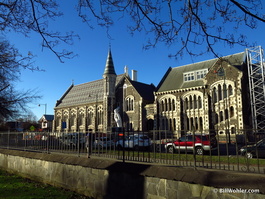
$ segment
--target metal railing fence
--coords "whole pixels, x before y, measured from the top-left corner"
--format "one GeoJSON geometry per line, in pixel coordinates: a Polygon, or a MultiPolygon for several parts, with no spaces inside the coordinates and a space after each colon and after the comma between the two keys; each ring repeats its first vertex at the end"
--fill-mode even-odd
{"type": "Polygon", "coordinates": [[[153,164],[162,164],[197,168],[197,167],[255,173],[265,174],[265,131],[245,130],[238,131],[233,134],[219,134],[203,132],[193,132],[189,134],[184,134],[184,132],[174,132],[159,130],[161,131],[141,132],[117,132],[103,133],[99,132],[95,133],[87,132],[14,132],[0,132],[0,147],[8,149],[40,152],[47,153],[61,153],[82,156],[96,156],[104,158],[111,158],[123,161],[132,161],[147,162],[153,164]]]}

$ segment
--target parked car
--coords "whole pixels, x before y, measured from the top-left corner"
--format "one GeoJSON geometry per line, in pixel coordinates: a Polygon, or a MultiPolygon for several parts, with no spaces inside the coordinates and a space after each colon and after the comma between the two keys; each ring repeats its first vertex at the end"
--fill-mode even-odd
{"type": "Polygon", "coordinates": [[[202,134],[204,135],[186,135],[181,137],[177,140],[172,142],[169,142],[165,144],[165,148],[168,153],[181,152],[185,151],[190,152],[194,152],[199,155],[201,155],[205,153],[205,152],[209,152],[211,150],[215,150],[217,147],[217,141],[215,135],[206,135],[202,134]]]}
{"type": "Polygon", "coordinates": [[[265,138],[260,140],[255,144],[249,145],[247,145],[242,147],[239,152],[240,152],[241,155],[246,157],[249,158],[257,157],[260,158],[265,158],[265,138]]]}
{"type": "Polygon", "coordinates": [[[85,134],[83,133],[64,133],[63,135],[59,137],[59,141],[62,145],[72,147],[77,147],[79,143],[79,145],[84,145],[86,141],[85,134]],[[79,137],[79,142],[78,140],[79,137]]]}
{"type": "Polygon", "coordinates": [[[96,138],[93,144],[94,148],[99,149],[104,149],[113,148],[115,145],[114,141],[112,140],[108,137],[99,137],[97,138],[96,138]]]}
{"type": "Polygon", "coordinates": [[[132,149],[136,150],[143,149],[148,149],[152,146],[152,142],[150,138],[146,135],[136,134],[132,135],[130,135],[125,137],[124,142],[122,137],[119,137],[122,139],[117,140],[116,145],[117,149],[122,149],[123,147],[127,149],[132,149]]]}

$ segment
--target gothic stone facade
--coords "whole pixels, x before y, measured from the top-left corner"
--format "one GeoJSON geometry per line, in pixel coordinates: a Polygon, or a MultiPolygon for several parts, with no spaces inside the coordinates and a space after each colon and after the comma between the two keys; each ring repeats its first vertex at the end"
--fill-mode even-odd
{"type": "Polygon", "coordinates": [[[103,79],[78,85],[71,85],[70,87],[57,103],[55,109],[54,131],[94,131],[110,132],[111,128],[116,126],[113,114],[113,110],[119,107],[123,127],[129,130],[149,131],[152,130],[173,132],[176,136],[182,134],[198,132],[208,133],[212,131],[224,136],[228,132],[234,134],[240,130],[250,126],[249,102],[246,71],[246,62],[244,53],[239,53],[218,59],[214,59],[188,65],[172,68],[168,70],[156,88],[152,85],[141,83],[130,78],[126,71],[123,75],[116,75],[112,58],[111,52],[109,52],[103,76],[103,79]]]}
{"type": "Polygon", "coordinates": [[[250,118],[246,117],[249,113],[248,111],[249,103],[247,89],[247,77],[242,74],[246,74],[246,65],[244,61],[245,56],[244,53],[240,53],[218,59],[215,59],[188,65],[174,68],[170,68],[158,86],[155,96],[155,111],[156,115],[155,124],[156,129],[161,130],[167,130],[175,132],[175,134],[182,134],[198,132],[208,133],[212,131],[221,135],[234,134],[245,128],[249,126],[250,118]]]}
{"type": "Polygon", "coordinates": [[[71,85],[69,88],[57,103],[55,107],[54,131],[75,132],[85,132],[89,131],[96,132],[111,132],[112,127],[116,127],[116,123],[114,119],[114,109],[119,108],[119,113],[122,119],[123,127],[131,131],[148,131],[153,126],[147,118],[146,113],[145,106],[154,102],[154,97],[155,85],[149,85],[132,80],[127,73],[120,75],[116,75],[112,58],[111,51],[109,51],[103,76],[103,79],[98,80],[78,85],[71,85]]]}

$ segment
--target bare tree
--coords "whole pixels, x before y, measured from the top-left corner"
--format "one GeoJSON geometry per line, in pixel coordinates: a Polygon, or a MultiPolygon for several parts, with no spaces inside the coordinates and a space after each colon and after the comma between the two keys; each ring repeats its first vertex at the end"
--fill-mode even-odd
{"type": "Polygon", "coordinates": [[[2,40],[0,42],[0,122],[17,114],[22,111],[27,112],[27,104],[41,97],[37,95],[37,90],[16,91],[14,83],[19,80],[20,73],[23,68],[33,70],[38,70],[38,68],[33,67],[33,63],[31,61],[31,56],[23,56],[19,54],[17,49],[10,45],[8,41],[2,40]]]}
{"type": "Polygon", "coordinates": [[[244,47],[248,47],[256,45],[248,42],[247,35],[244,34],[246,28],[255,30],[259,24],[264,25],[265,19],[264,10],[262,5],[263,1],[259,0],[247,0],[243,1],[229,0],[129,0],[117,0],[113,1],[107,0],[96,1],[92,0],[79,0],[78,12],[80,17],[89,24],[94,16],[97,20],[99,25],[109,27],[114,24],[115,20],[112,16],[115,14],[120,14],[119,17],[130,18],[132,23],[127,26],[132,35],[136,31],[144,31],[149,35],[149,39],[146,43],[145,48],[153,47],[162,42],[168,45],[172,45],[176,46],[176,53],[170,56],[178,57],[186,53],[193,56],[197,56],[207,52],[212,52],[215,56],[219,56],[217,48],[220,43],[230,47],[236,45],[240,45],[244,47]]]}
{"type": "MultiPolygon", "coordinates": [[[[125,18],[128,25],[129,32],[133,35],[136,31],[145,32],[149,37],[144,47],[148,49],[155,46],[159,43],[164,43],[167,45],[173,45],[177,52],[171,55],[178,58],[184,53],[188,53],[193,56],[197,56],[207,52],[211,52],[218,56],[218,49],[221,44],[232,47],[235,45],[240,45],[244,47],[249,47],[256,44],[250,43],[249,44],[245,29],[247,28],[255,30],[260,25],[264,25],[265,20],[263,4],[264,2],[260,0],[246,0],[242,1],[234,0],[99,0],[76,0],[78,14],[91,28],[95,19],[99,25],[106,27],[108,31],[111,26],[122,18],[125,18]]],[[[42,46],[51,50],[62,62],[64,58],[72,58],[74,54],[65,50],[57,50],[58,44],[62,43],[72,44],[74,36],[73,32],[66,33],[63,35],[59,32],[50,30],[48,23],[51,20],[55,20],[63,15],[56,0],[2,0],[0,3],[0,28],[2,32],[15,31],[23,34],[27,36],[32,32],[38,33],[42,40],[42,46]]]]}
{"type": "Polygon", "coordinates": [[[74,56],[73,52],[70,52],[64,49],[62,50],[57,50],[56,48],[60,43],[73,44],[73,38],[78,36],[73,34],[73,32],[66,33],[63,35],[59,32],[50,30],[48,26],[50,20],[54,20],[59,17],[62,16],[62,12],[59,11],[58,5],[55,0],[1,0],[0,5],[0,29],[2,32],[2,34],[8,33],[10,31],[14,31],[22,34],[27,37],[34,32],[39,34],[41,38],[43,48],[47,48],[53,52],[58,58],[62,63],[64,58],[71,58],[74,56]]]}

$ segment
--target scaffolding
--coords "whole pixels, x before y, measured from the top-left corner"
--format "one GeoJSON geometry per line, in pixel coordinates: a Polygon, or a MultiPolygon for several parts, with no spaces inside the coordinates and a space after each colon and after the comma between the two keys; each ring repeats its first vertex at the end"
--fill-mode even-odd
{"type": "Polygon", "coordinates": [[[265,83],[264,81],[265,63],[263,55],[263,50],[261,46],[257,46],[252,48],[246,49],[246,53],[247,61],[248,72],[250,96],[251,109],[252,123],[252,128],[256,130],[253,131],[257,132],[265,130],[265,83]]]}

